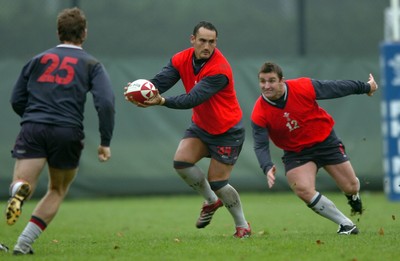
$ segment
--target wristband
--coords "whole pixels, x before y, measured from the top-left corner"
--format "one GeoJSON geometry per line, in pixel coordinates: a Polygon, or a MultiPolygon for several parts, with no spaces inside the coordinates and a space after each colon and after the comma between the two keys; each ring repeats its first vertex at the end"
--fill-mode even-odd
{"type": "Polygon", "coordinates": [[[160,101],[159,105],[162,105],[160,106],[164,105],[165,101],[165,98],[163,97],[161,97],[161,101],[160,101]]]}

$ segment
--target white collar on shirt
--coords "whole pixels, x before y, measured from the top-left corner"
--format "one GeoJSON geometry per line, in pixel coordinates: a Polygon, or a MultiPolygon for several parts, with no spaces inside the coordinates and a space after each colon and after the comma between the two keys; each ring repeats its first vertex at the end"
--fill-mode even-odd
{"type": "Polygon", "coordinates": [[[84,49],[82,47],[70,44],[60,44],[56,46],[59,47],[64,47],[69,48],[84,49]]]}

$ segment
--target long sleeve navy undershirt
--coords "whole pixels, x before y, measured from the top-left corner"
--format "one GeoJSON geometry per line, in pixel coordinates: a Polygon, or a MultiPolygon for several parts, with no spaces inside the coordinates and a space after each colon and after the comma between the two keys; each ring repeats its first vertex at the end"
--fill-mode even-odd
{"type": "MultiPolygon", "coordinates": [[[[194,87],[189,93],[182,94],[176,96],[166,97],[165,100],[164,106],[175,109],[189,109],[194,107],[198,105],[211,98],[215,94],[227,86],[228,82],[228,77],[222,74],[216,74],[218,75],[209,76],[202,78],[194,87]]],[[[178,70],[175,69],[170,61],[154,78],[150,80],[158,89],[161,94],[167,91],[173,86],[180,80],[180,76],[178,70]]]]}

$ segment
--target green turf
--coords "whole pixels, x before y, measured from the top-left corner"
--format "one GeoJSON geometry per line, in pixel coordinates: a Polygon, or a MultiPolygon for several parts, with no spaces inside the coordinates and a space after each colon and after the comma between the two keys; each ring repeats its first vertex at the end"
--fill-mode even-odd
{"type": "MultiPolygon", "coordinates": [[[[315,214],[291,193],[267,193],[261,194],[241,194],[246,217],[253,227],[253,237],[246,239],[238,239],[231,237],[234,232],[233,221],[225,208],[217,211],[212,222],[207,228],[198,230],[194,225],[202,202],[199,196],[141,197],[119,199],[69,200],[64,202],[56,218],[34,245],[35,255],[31,256],[14,257],[9,253],[0,253],[0,260],[47,260],[51,261],[64,260],[169,260],[173,261],[182,260],[198,261],[213,260],[268,260],[291,261],[315,260],[330,261],[364,261],[399,260],[400,224],[400,202],[389,202],[382,193],[366,193],[362,194],[366,210],[363,216],[352,217],[360,229],[360,234],[356,236],[340,236],[336,234],[337,225],[315,214]]],[[[36,202],[25,202],[23,215],[13,227],[7,226],[4,220],[0,225],[0,241],[12,248],[18,235],[25,225],[36,202]]],[[[325,194],[347,215],[350,211],[344,196],[338,193],[325,194]]]]}

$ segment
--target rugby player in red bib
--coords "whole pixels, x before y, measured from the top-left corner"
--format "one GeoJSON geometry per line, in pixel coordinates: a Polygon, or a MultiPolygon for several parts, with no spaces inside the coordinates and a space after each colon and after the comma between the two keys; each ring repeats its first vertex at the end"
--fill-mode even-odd
{"type": "Polygon", "coordinates": [[[338,209],[333,202],[316,190],[315,183],[316,176],[319,168],[323,167],[333,179],[346,196],[351,207],[352,214],[362,214],[363,210],[361,199],[359,194],[360,183],[353,169],[341,140],[337,137],[333,128],[334,120],[327,112],[318,105],[317,100],[337,98],[353,94],[367,94],[371,96],[378,87],[371,73],[367,83],[349,80],[323,81],[307,78],[301,78],[289,80],[284,80],[282,69],[278,64],[267,62],[260,69],[258,76],[261,95],[255,103],[251,117],[254,145],[254,150],[261,168],[266,175],[269,188],[273,186],[275,182],[276,167],[272,162],[269,149],[269,138],[278,147],[284,151],[283,160],[287,179],[290,186],[297,196],[306,203],[308,207],[320,215],[334,222],[339,225],[338,234],[358,234],[359,231],[355,224],[338,209]]]}
{"type": "Polygon", "coordinates": [[[236,228],[235,237],[241,238],[250,236],[251,232],[250,226],[244,216],[240,199],[238,192],[229,183],[229,178],[234,165],[241,151],[245,136],[245,132],[242,120],[242,111],[237,100],[231,66],[221,52],[216,48],[217,42],[217,30],[212,23],[202,21],[196,25],[190,39],[192,47],[175,54],[170,61],[151,81],[159,89],[159,94],[144,104],[136,104],[142,107],[160,105],[173,109],[192,109],[192,121],[179,144],[174,157],[174,167],[177,172],[187,184],[204,197],[204,203],[199,217],[196,223],[196,228],[205,228],[211,221],[212,217],[216,210],[224,205],[233,217],[236,228]],[[162,97],[161,95],[175,85],[180,79],[183,83],[186,93],[181,95],[169,97],[162,97]],[[207,175],[195,164],[205,157],[211,157],[207,175]]]}

